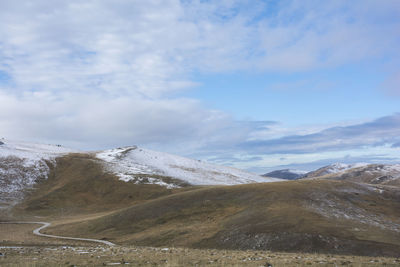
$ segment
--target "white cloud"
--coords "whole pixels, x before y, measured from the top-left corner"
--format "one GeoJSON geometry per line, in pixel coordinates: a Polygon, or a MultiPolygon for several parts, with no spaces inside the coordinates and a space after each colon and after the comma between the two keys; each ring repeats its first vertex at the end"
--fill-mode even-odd
{"type": "Polygon", "coordinates": [[[227,146],[247,139],[253,127],[235,123],[228,114],[205,108],[196,100],[178,97],[176,93],[197,84],[191,77],[192,72],[222,72],[243,70],[250,71],[303,71],[308,69],[340,65],[375,56],[383,56],[395,49],[395,37],[399,24],[397,20],[385,22],[384,15],[398,9],[396,1],[378,5],[376,1],[361,1],[351,4],[347,1],[336,1],[333,5],[322,1],[284,1],[278,5],[276,15],[264,15],[273,8],[269,2],[256,4],[252,1],[126,1],[122,0],[60,1],[39,0],[35,1],[0,1],[0,71],[10,77],[9,81],[0,83],[0,134],[25,139],[53,140],[70,143],[76,142],[88,148],[130,143],[168,145],[175,148],[179,142],[183,150],[218,144],[227,146]],[[384,23],[377,25],[369,20],[372,14],[384,23]]]}
{"type": "Polygon", "coordinates": [[[231,118],[222,112],[204,109],[198,102],[190,99],[166,99],[150,100],[143,98],[106,98],[101,96],[97,97],[90,95],[67,93],[57,98],[50,94],[42,93],[33,93],[20,98],[6,94],[0,94],[0,128],[3,136],[19,139],[34,138],[46,142],[51,140],[67,144],[74,144],[82,148],[88,148],[146,143],[150,145],[154,143],[159,145],[166,144],[172,146],[177,143],[186,144],[197,140],[199,146],[208,140],[208,136],[214,134],[232,123],[231,118]]]}
{"type": "Polygon", "coordinates": [[[395,14],[400,11],[400,7],[397,1],[333,1],[329,2],[323,1],[280,1],[280,7],[276,16],[259,22],[259,30],[261,43],[260,52],[263,56],[260,64],[262,68],[271,70],[288,71],[286,70],[300,71],[324,67],[340,66],[347,63],[356,62],[366,59],[375,58],[385,55],[393,55],[398,44],[397,38],[400,21],[395,14]]]}

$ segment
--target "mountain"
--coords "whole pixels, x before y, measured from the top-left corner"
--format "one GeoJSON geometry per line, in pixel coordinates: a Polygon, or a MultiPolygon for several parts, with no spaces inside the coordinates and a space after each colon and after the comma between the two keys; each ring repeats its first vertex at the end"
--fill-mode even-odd
{"type": "Polygon", "coordinates": [[[14,216],[72,216],[102,212],[113,211],[163,196],[193,189],[189,186],[183,186],[179,188],[169,188],[155,184],[137,184],[133,182],[127,182],[123,181],[117,176],[110,172],[106,171],[102,161],[89,154],[79,154],[73,153],[56,158],[55,163],[48,166],[50,170],[46,179],[38,180],[31,189],[27,190],[25,195],[12,210],[14,216]]]}
{"type": "Polygon", "coordinates": [[[51,222],[53,226],[43,231],[50,234],[103,239],[123,245],[233,249],[244,249],[322,253],[332,253],[375,256],[379,255],[400,257],[400,186],[398,182],[399,165],[364,165],[351,168],[342,166],[320,168],[319,173],[325,175],[290,181],[259,176],[235,169],[132,146],[101,151],[87,152],[74,151],[57,145],[43,145],[1,140],[4,144],[0,146],[0,196],[2,200],[1,219],[26,220],[38,220],[51,222]]]}
{"type": "Polygon", "coordinates": [[[296,170],[287,169],[283,169],[281,170],[277,170],[267,173],[261,176],[279,178],[289,180],[295,180],[303,177],[303,176],[308,173],[306,171],[296,170]]]}
{"type": "Polygon", "coordinates": [[[314,171],[312,171],[308,173],[303,177],[306,178],[310,178],[323,176],[329,174],[333,174],[342,172],[351,169],[368,165],[367,163],[346,164],[342,163],[335,163],[330,165],[322,167],[314,171]]]}
{"type": "Polygon", "coordinates": [[[124,181],[132,181],[136,183],[154,183],[169,187],[178,186],[173,183],[167,183],[161,179],[154,178],[150,180],[149,176],[156,175],[174,178],[191,185],[228,185],[279,181],[279,179],[265,177],[239,170],[234,168],[216,165],[197,160],[190,159],[169,154],[136,147],[136,146],[121,148],[108,150],[96,153],[96,157],[104,161],[108,170],[114,173],[124,181]]]}
{"type": "MultiPolygon", "coordinates": [[[[190,185],[228,185],[248,183],[280,181],[276,179],[263,177],[233,168],[210,164],[202,161],[189,159],[173,155],[140,148],[135,146],[95,152],[81,152],[63,147],[59,145],[50,145],[22,142],[3,139],[0,148],[0,209],[12,207],[18,203],[40,182],[47,179],[50,175],[59,177],[62,172],[58,170],[56,174],[53,173],[61,162],[65,172],[72,172],[69,166],[75,166],[80,169],[82,173],[87,173],[86,178],[77,172],[73,172],[75,176],[84,179],[90,179],[94,173],[88,173],[88,170],[95,170],[101,176],[108,175],[112,181],[119,180],[126,184],[152,184],[164,187],[168,189],[186,187],[190,185]],[[85,170],[83,163],[88,166],[97,165],[85,170]],[[81,166],[75,161],[82,160],[81,166]]],[[[73,176],[68,178],[73,180],[73,176]]]]}
{"type": "Polygon", "coordinates": [[[360,165],[353,166],[353,168],[347,168],[337,172],[332,172],[325,174],[316,177],[311,174],[307,174],[306,178],[328,179],[337,180],[344,180],[363,183],[371,184],[395,186],[400,186],[400,164],[370,164],[364,165],[358,164],[360,165]]]}

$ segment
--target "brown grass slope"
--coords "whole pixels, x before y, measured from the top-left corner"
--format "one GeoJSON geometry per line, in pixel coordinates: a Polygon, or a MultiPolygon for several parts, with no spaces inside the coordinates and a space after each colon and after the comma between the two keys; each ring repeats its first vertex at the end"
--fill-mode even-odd
{"type": "Polygon", "coordinates": [[[160,246],[184,246],[200,248],[249,249],[347,254],[400,256],[400,192],[393,188],[382,192],[370,186],[342,181],[316,180],[286,182],[205,188],[163,197],[133,206],[94,220],[61,225],[49,230],[49,232],[108,239],[119,244],[126,244],[160,246]]]}
{"type": "MultiPolygon", "coordinates": [[[[24,215],[31,214],[45,216],[62,216],[74,214],[85,214],[113,210],[125,207],[148,200],[178,192],[187,189],[176,189],[172,190],[158,185],[144,184],[138,184],[120,181],[115,175],[105,172],[101,162],[89,154],[72,154],[55,159],[56,163],[54,166],[50,163],[51,170],[48,179],[41,179],[23,202],[14,209],[14,214],[24,215]]],[[[165,179],[171,179],[167,177],[161,177],[165,179]]]]}

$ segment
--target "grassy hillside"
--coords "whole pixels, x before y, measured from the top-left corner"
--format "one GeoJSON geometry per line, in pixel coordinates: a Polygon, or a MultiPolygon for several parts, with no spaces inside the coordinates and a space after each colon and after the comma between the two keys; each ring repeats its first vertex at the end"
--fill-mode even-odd
{"type": "Polygon", "coordinates": [[[93,220],[67,224],[60,224],[48,232],[108,239],[120,244],[148,245],[153,246],[185,246],[199,248],[249,249],[351,254],[366,255],[383,255],[400,256],[400,192],[396,189],[391,188],[384,191],[380,191],[371,186],[341,181],[316,180],[214,187],[200,189],[166,196],[139,204],[93,220]]]}
{"type": "MultiPolygon", "coordinates": [[[[79,213],[83,214],[117,209],[152,199],[182,191],[187,189],[168,189],[159,185],[145,184],[136,184],[132,182],[126,182],[120,181],[115,175],[105,172],[100,162],[89,154],[71,154],[56,159],[56,165],[48,163],[51,168],[48,179],[41,179],[35,187],[25,199],[23,203],[17,206],[14,210],[16,214],[26,215],[28,214],[41,215],[62,216],[79,213]]],[[[173,179],[168,177],[160,177],[163,179],[173,179]]]]}
{"type": "MultiPolygon", "coordinates": [[[[400,256],[400,189],[392,186],[370,185],[343,180],[330,180],[320,179],[231,186],[189,187],[170,189],[154,184],[138,184],[120,181],[116,176],[105,171],[100,161],[89,154],[71,154],[57,159],[56,165],[52,166],[49,178],[40,180],[36,187],[15,210],[15,214],[22,216],[47,216],[46,220],[51,221],[54,225],[46,232],[61,235],[107,239],[118,244],[131,245],[231,249],[248,249],[299,252],[339,253],[343,254],[400,256]]],[[[169,177],[158,177],[167,181],[178,182],[169,177]]]]}

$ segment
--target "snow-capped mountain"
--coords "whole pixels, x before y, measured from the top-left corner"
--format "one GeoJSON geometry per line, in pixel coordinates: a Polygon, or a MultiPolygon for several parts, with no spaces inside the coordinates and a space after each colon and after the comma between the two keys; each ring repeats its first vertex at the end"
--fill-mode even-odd
{"type": "MultiPolygon", "coordinates": [[[[123,181],[144,184],[157,184],[168,188],[179,187],[185,185],[229,185],[249,183],[281,181],[277,179],[263,177],[233,168],[215,165],[200,161],[149,150],[133,146],[131,147],[114,149],[97,152],[79,152],[88,156],[95,154],[98,162],[104,166],[106,171],[114,173],[123,181]]],[[[0,148],[0,209],[12,206],[20,201],[28,190],[34,186],[40,179],[47,179],[50,170],[49,166],[53,166],[57,163],[55,159],[77,151],[60,146],[22,142],[1,139],[0,148]]]]}
{"type": "Polygon", "coordinates": [[[347,176],[352,178],[354,181],[354,178],[359,178],[361,182],[366,182],[374,184],[395,185],[400,185],[400,164],[394,164],[390,165],[386,164],[371,164],[364,167],[358,168],[353,171],[343,175],[343,177],[347,176]]]}
{"type": "Polygon", "coordinates": [[[106,167],[117,175],[124,181],[132,181],[139,182],[154,183],[170,187],[174,187],[174,184],[166,184],[162,179],[155,177],[147,177],[155,175],[170,177],[181,180],[192,185],[228,185],[263,182],[270,182],[281,181],[281,179],[277,179],[265,177],[239,170],[234,168],[216,165],[197,160],[190,159],[161,152],[158,152],[132,146],[133,147],[120,148],[103,151],[96,154],[96,157],[104,161],[106,167]]]}
{"type": "Polygon", "coordinates": [[[308,178],[323,176],[329,174],[333,174],[342,172],[351,169],[366,166],[369,164],[367,163],[359,163],[351,164],[339,163],[336,163],[329,165],[310,172],[308,173],[303,177],[308,178]]]}
{"type": "Polygon", "coordinates": [[[330,165],[309,173],[304,176],[304,178],[317,179],[326,179],[345,180],[364,183],[371,184],[389,185],[396,186],[400,186],[400,164],[369,164],[363,163],[353,164],[349,164],[335,163],[337,164],[330,165]]]}
{"type": "Polygon", "coordinates": [[[400,186],[400,164],[391,164],[393,165],[385,164],[370,164],[368,165],[354,168],[346,170],[345,171],[333,174],[329,174],[321,177],[327,179],[331,179],[348,180],[358,182],[373,184],[387,185],[396,186],[400,186]]]}
{"type": "Polygon", "coordinates": [[[287,169],[283,169],[281,170],[277,170],[267,173],[261,176],[269,177],[278,178],[289,180],[294,180],[302,178],[302,177],[309,172],[305,171],[297,170],[287,169]]]}
{"type": "Polygon", "coordinates": [[[5,208],[18,202],[23,196],[25,190],[32,187],[38,180],[47,178],[49,171],[49,167],[46,161],[53,162],[55,158],[74,151],[58,145],[50,145],[22,142],[2,139],[0,145],[0,209],[5,208]]]}

